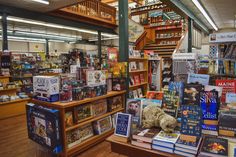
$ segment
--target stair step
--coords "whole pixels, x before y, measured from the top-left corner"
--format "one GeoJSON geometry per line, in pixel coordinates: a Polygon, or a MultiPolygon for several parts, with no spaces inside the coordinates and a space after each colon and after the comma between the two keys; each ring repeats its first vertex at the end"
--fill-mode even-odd
{"type": "Polygon", "coordinates": [[[173,52],[155,52],[154,50],[154,53],[168,55],[166,54],[171,54],[172,56],[173,52]]]}
{"type": "Polygon", "coordinates": [[[156,46],[160,47],[173,46],[177,46],[177,44],[174,44],[162,45],[154,43],[147,43],[146,46],[155,46],[156,48],[156,46]]]}
{"type": "Polygon", "coordinates": [[[152,50],[155,52],[174,52],[174,49],[162,49],[160,50],[152,50]]]}
{"type": "Polygon", "coordinates": [[[156,50],[160,49],[158,50],[167,49],[175,49],[176,47],[177,46],[165,47],[157,47],[159,46],[155,47],[151,47],[145,46],[144,49],[147,50],[153,50],[158,49],[156,50]]]}

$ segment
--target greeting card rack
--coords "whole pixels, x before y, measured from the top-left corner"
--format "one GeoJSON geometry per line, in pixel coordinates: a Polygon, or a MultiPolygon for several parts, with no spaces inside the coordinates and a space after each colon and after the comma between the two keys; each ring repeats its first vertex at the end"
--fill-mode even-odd
{"type": "Polygon", "coordinates": [[[87,98],[83,100],[63,103],[59,102],[52,102],[54,103],[45,102],[34,99],[32,99],[32,103],[46,107],[59,110],[60,114],[60,123],[61,133],[62,139],[63,151],[59,156],[65,157],[70,156],[74,156],[74,155],[82,152],[107,138],[109,136],[114,133],[114,129],[112,129],[103,133],[99,135],[94,135],[86,140],[81,142],[77,144],[72,147],[68,148],[67,141],[67,132],[85,125],[99,120],[104,118],[105,117],[115,114],[115,113],[124,111],[125,105],[125,97],[126,91],[113,91],[109,92],[105,95],[92,98],[87,98]],[[113,111],[109,112],[109,111],[103,114],[89,119],[82,122],[76,123],[69,127],[67,127],[65,122],[66,116],[66,112],[69,110],[73,110],[73,108],[86,104],[95,102],[94,103],[94,105],[98,105],[95,103],[102,99],[106,99],[115,96],[122,96],[122,107],[113,111]]]}

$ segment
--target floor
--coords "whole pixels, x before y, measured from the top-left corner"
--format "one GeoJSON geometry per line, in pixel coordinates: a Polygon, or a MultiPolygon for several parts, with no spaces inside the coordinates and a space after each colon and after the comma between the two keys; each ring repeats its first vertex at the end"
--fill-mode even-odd
{"type": "MultiPolygon", "coordinates": [[[[28,139],[27,134],[26,119],[25,115],[21,115],[23,116],[19,116],[3,120],[0,120],[0,157],[50,157],[51,155],[47,152],[40,146],[28,139]]],[[[80,157],[125,157],[125,156],[115,153],[111,152],[110,144],[107,142],[102,142],[83,153],[77,156],[80,157]]]]}

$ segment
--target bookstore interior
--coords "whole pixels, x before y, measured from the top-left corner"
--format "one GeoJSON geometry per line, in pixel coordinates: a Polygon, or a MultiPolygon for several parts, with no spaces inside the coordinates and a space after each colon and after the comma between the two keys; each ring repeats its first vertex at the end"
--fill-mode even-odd
{"type": "Polygon", "coordinates": [[[0,110],[0,156],[7,157],[112,157],[120,156],[127,157],[236,157],[236,15],[236,0],[106,0],[30,0],[24,1],[16,0],[0,1],[0,44],[0,110]]]}

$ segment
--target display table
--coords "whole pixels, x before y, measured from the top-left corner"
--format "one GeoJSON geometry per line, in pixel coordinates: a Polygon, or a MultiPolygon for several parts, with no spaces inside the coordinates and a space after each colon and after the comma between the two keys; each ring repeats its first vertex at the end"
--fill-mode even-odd
{"type": "Polygon", "coordinates": [[[135,146],[130,144],[131,143],[120,142],[116,140],[118,138],[114,135],[113,135],[109,137],[105,140],[111,143],[111,150],[116,153],[123,154],[121,155],[126,155],[130,157],[181,157],[181,156],[174,154],[167,153],[159,151],[153,150],[151,150],[135,146]]]}

